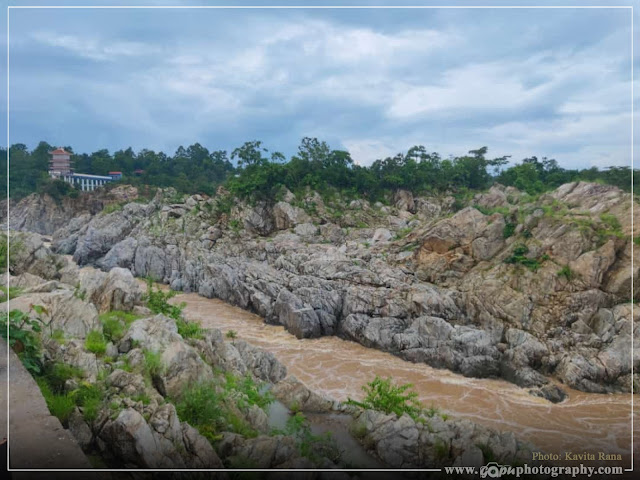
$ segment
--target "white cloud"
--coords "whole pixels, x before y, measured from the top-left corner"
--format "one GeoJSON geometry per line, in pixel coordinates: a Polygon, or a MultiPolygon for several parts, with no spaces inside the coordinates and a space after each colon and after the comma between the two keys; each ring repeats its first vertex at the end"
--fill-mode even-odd
{"type": "Polygon", "coordinates": [[[140,42],[118,41],[110,42],[102,39],[94,38],[83,38],[73,35],[50,32],[37,32],[32,35],[32,38],[39,42],[55,48],[60,48],[84,58],[101,61],[114,60],[120,57],[130,57],[147,55],[158,52],[157,47],[151,46],[140,42]]]}
{"type": "Polygon", "coordinates": [[[352,158],[356,164],[364,166],[371,165],[375,160],[393,156],[401,151],[395,143],[378,139],[348,139],[342,141],[344,148],[350,152],[352,158]]]}

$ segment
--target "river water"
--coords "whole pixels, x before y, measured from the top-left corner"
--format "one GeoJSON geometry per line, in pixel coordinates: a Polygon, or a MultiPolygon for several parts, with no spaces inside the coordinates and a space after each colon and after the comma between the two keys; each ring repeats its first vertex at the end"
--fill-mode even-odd
{"type": "MultiPolygon", "coordinates": [[[[558,405],[527,394],[525,390],[501,380],[467,378],[446,370],[435,369],[423,364],[412,364],[392,355],[332,336],[315,339],[299,339],[285,331],[283,327],[265,324],[261,317],[216,299],[208,299],[195,294],[178,294],[172,302],[186,302],[185,315],[188,319],[199,321],[204,328],[219,328],[224,333],[231,329],[237,333],[237,337],[273,353],[287,367],[288,371],[314,390],[338,400],[361,399],[363,394],[361,387],[376,376],[391,376],[398,383],[412,383],[422,402],[427,406],[434,405],[444,412],[501,430],[513,431],[520,438],[530,442],[545,452],[558,453],[563,459],[566,452],[580,453],[589,452],[598,457],[599,452],[622,455],[623,462],[610,461],[605,464],[629,467],[631,460],[631,394],[591,394],[568,389],[569,399],[558,405]]],[[[635,463],[640,456],[639,441],[635,441],[635,463]]],[[[640,430],[636,421],[636,439],[640,430]]]]}

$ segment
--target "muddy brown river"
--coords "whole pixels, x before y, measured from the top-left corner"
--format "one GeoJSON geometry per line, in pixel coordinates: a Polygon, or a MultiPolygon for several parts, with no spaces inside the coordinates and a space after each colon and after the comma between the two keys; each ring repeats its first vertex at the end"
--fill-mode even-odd
{"type": "MultiPolygon", "coordinates": [[[[376,376],[390,376],[400,383],[412,383],[422,402],[427,406],[434,405],[453,416],[465,418],[496,429],[513,431],[520,438],[530,442],[544,451],[557,453],[564,457],[566,452],[592,453],[597,457],[599,452],[622,455],[623,461],[606,462],[607,465],[631,466],[631,394],[591,394],[568,389],[569,399],[558,405],[527,394],[525,390],[501,380],[467,378],[446,370],[435,369],[423,364],[413,364],[389,354],[332,336],[315,339],[299,339],[285,331],[283,327],[265,324],[260,317],[216,299],[208,299],[195,294],[179,294],[172,302],[186,302],[185,315],[188,319],[199,321],[204,328],[215,327],[225,332],[232,330],[237,333],[237,337],[273,353],[287,367],[288,371],[316,391],[339,400],[362,397],[361,386],[376,376]]],[[[640,451],[636,440],[634,457],[637,465],[640,451]]],[[[636,421],[636,439],[640,429],[636,421]]]]}

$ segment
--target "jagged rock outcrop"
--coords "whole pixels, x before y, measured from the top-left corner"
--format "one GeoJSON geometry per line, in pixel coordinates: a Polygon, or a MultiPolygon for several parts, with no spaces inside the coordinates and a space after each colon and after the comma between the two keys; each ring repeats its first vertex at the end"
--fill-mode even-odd
{"type": "MultiPolygon", "coordinates": [[[[70,235],[76,235],[74,257],[80,264],[130,268],[134,276],[149,276],[176,289],[219,298],[257,313],[270,323],[279,324],[300,338],[337,334],[374,348],[386,350],[407,359],[476,376],[500,376],[546,397],[558,400],[563,396],[546,378],[551,375],[572,386],[591,391],[628,390],[631,358],[625,363],[620,339],[631,334],[631,319],[619,307],[629,299],[631,257],[636,246],[630,239],[629,195],[614,187],[573,182],[533,201],[514,189],[496,186],[472,199],[472,205],[453,213],[454,198],[415,198],[407,192],[396,192],[393,208],[363,200],[325,202],[319,195],[309,192],[297,200],[290,194],[275,206],[263,202],[252,206],[237,203],[230,215],[205,206],[218,200],[191,197],[186,204],[175,204],[174,196],[160,192],[148,206],[132,204],[108,215],[98,214],[70,235]],[[617,323],[595,334],[591,326],[617,311],[617,323]],[[181,211],[179,219],[162,213],[165,206],[181,211]],[[603,197],[604,208],[593,197],[603,197]]],[[[53,246],[63,252],[69,245],[56,236],[53,246]]]]}
{"type": "MultiPolygon", "coordinates": [[[[63,197],[57,200],[47,194],[39,194],[35,193],[28,196],[16,203],[12,202],[10,209],[9,228],[13,230],[27,231],[47,235],[51,235],[57,230],[66,226],[76,218],[82,216],[91,216],[97,214],[107,205],[122,202],[131,202],[138,197],[137,189],[129,185],[122,185],[109,190],[99,191],[93,194],[78,192],[77,198],[63,197]]],[[[4,200],[0,209],[0,223],[6,224],[6,203],[4,200]]]]}
{"type": "Polygon", "coordinates": [[[416,421],[406,413],[401,416],[370,410],[365,410],[355,419],[353,429],[360,438],[362,443],[375,452],[384,463],[395,468],[425,468],[443,465],[481,466],[491,461],[509,465],[518,462],[531,462],[531,447],[517,440],[513,433],[501,433],[474,424],[467,420],[444,419],[438,414],[416,421]]]}

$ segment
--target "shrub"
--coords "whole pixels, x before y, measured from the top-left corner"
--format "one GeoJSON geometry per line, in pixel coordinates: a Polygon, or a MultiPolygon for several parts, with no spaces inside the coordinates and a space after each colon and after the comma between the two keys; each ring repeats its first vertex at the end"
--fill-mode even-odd
{"type": "Polygon", "coordinates": [[[89,422],[93,422],[97,417],[104,398],[104,392],[100,385],[83,382],[78,389],[72,391],[69,395],[74,401],[76,405],[82,407],[83,417],[89,422]]]}
{"type": "Polygon", "coordinates": [[[43,377],[53,392],[57,394],[64,392],[65,384],[67,381],[73,378],[79,378],[83,377],[84,373],[80,368],[57,362],[52,364],[51,364],[44,370],[43,377]]]}
{"type": "Polygon", "coordinates": [[[400,229],[396,232],[395,239],[399,240],[405,237],[410,233],[412,232],[413,228],[411,227],[406,227],[400,229]]]}
{"type": "Polygon", "coordinates": [[[529,248],[523,244],[517,244],[514,248],[511,256],[508,257],[503,261],[508,264],[520,264],[526,266],[530,270],[535,272],[540,268],[541,262],[549,259],[549,256],[545,254],[539,258],[529,258],[525,255],[529,253],[529,248]]]}
{"type": "Polygon", "coordinates": [[[238,219],[231,219],[229,222],[229,227],[236,233],[237,233],[241,230],[242,226],[242,222],[238,219]]]}
{"type": "Polygon", "coordinates": [[[123,338],[129,326],[136,320],[140,318],[140,316],[129,312],[115,310],[100,315],[100,320],[103,326],[103,332],[105,336],[109,341],[116,342],[123,338]]]}
{"type": "Polygon", "coordinates": [[[600,220],[612,230],[615,231],[620,231],[621,229],[621,225],[618,219],[615,215],[607,213],[604,213],[600,215],[600,220]]]}
{"type": "Polygon", "coordinates": [[[230,373],[225,374],[226,384],[226,389],[238,391],[243,395],[237,404],[241,408],[245,408],[248,406],[256,405],[266,411],[267,407],[274,401],[273,395],[267,390],[260,392],[263,390],[262,385],[256,383],[251,375],[247,373],[247,374],[241,377],[236,376],[230,373]]]}
{"type": "Polygon", "coordinates": [[[119,203],[113,203],[103,207],[102,213],[105,214],[109,214],[114,212],[123,210],[123,205],[119,203]]]}
{"type": "Polygon", "coordinates": [[[4,292],[4,296],[0,296],[0,303],[2,303],[6,301],[17,297],[22,293],[22,289],[19,287],[12,287],[0,286],[0,291],[4,292]]]}
{"type": "Polygon", "coordinates": [[[557,273],[557,275],[561,277],[565,277],[569,282],[573,280],[575,276],[575,274],[568,265],[564,265],[557,273]]]}
{"type": "Polygon", "coordinates": [[[176,324],[179,334],[184,338],[202,338],[202,329],[198,322],[191,322],[181,318],[181,319],[176,320],[176,324]]]}
{"type": "Polygon", "coordinates": [[[105,353],[107,344],[106,340],[103,334],[96,330],[91,330],[88,334],[85,341],[85,346],[86,350],[93,353],[97,355],[101,355],[105,353]]]}
{"type": "Polygon", "coordinates": [[[330,432],[326,432],[317,436],[313,434],[309,423],[305,416],[301,413],[296,413],[288,419],[284,430],[273,429],[273,434],[284,434],[292,436],[296,439],[298,448],[301,455],[314,461],[318,461],[322,458],[327,458],[335,463],[339,462],[343,452],[337,446],[330,432]]]}
{"type": "Polygon", "coordinates": [[[67,425],[68,420],[76,405],[73,399],[66,395],[62,394],[57,394],[52,391],[45,379],[41,377],[36,380],[39,387],[51,414],[59,419],[63,426],[67,425]]]}
{"type": "Polygon", "coordinates": [[[441,460],[446,459],[449,455],[449,447],[447,443],[438,437],[434,443],[434,451],[436,459],[441,460]]]}
{"type": "Polygon", "coordinates": [[[153,282],[151,278],[147,278],[147,292],[145,299],[148,307],[153,313],[166,315],[176,320],[180,319],[185,305],[184,304],[174,305],[168,303],[168,300],[175,296],[178,292],[172,291],[164,292],[159,289],[154,290],[153,286],[153,282]]]}
{"type": "MultiPolygon", "coordinates": [[[[27,314],[18,310],[11,310],[9,314],[0,316],[0,335],[7,341],[7,328],[9,331],[9,345],[16,353],[25,367],[32,375],[39,374],[42,370],[42,365],[39,335],[43,323],[38,317],[32,318],[27,314]]],[[[43,311],[43,308],[36,305],[31,308],[37,312],[43,311]]]]}
{"type": "Polygon", "coordinates": [[[633,238],[633,242],[637,245],[640,245],[640,235],[637,236],[633,238]]]}
{"type": "Polygon", "coordinates": [[[210,382],[206,382],[193,385],[188,388],[181,394],[179,398],[173,401],[178,415],[181,421],[186,421],[197,429],[207,438],[211,441],[216,439],[215,435],[220,429],[226,427],[223,420],[222,399],[221,395],[217,392],[214,384],[210,382]]]}
{"type": "Polygon", "coordinates": [[[233,330],[228,330],[226,333],[226,338],[232,339],[236,339],[237,337],[237,332],[233,330]]]}
{"type": "Polygon", "coordinates": [[[144,354],[144,370],[147,375],[152,378],[162,375],[165,371],[165,367],[162,361],[162,356],[160,352],[153,352],[145,349],[144,354]]]}
{"type": "Polygon", "coordinates": [[[475,208],[485,215],[492,215],[495,213],[499,213],[506,216],[510,213],[508,207],[502,207],[498,206],[494,207],[484,207],[479,205],[475,205],[474,208],[475,208]]]}
{"type": "Polygon", "coordinates": [[[412,383],[398,386],[392,384],[392,378],[381,379],[378,375],[373,381],[362,387],[366,394],[365,399],[360,403],[349,398],[346,403],[366,409],[371,409],[381,411],[388,414],[393,413],[400,416],[407,412],[415,421],[422,410],[422,404],[417,400],[418,394],[414,391],[407,391],[413,387],[412,383]]]}
{"type": "Polygon", "coordinates": [[[512,237],[514,233],[517,225],[515,223],[507,222],[504,227],[503,230],[503,238],[508,239],[506,238],[512,237]]]}

